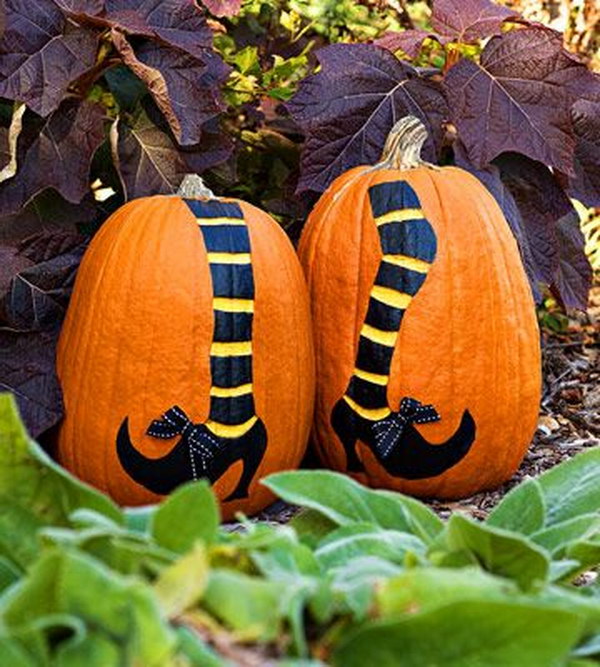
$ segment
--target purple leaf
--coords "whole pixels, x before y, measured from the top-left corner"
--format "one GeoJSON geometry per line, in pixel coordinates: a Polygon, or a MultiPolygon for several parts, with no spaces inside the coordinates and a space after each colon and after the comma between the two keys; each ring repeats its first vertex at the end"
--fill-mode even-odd
{"type": "Polygon", "coordinates": [[[240,10],[242,4],[241,0],[202,0],[202,4],[208,9],[210,13],[218,17],[228,17],[236,15],[240,10]]]}
{"type": "Polygon", "coordinates": [[[475,167],[470,161],[459,139],[454,145],[455,164],[476,176],[491,193],[500,207],[517,242],[523,263],[535,300],[540,301],[542,295],[538,287],[538,282],[536,275],[535,262],[525,224],[515,200],[511,193],[501,179],[499,168],[492,164],[483,169],[475,167]]]}
{"type": "Polygon", "coordinates": [[[30,137],[20,137],[19,141],[31,141],[20,161],[20,168],[14,177],[0,186],[0,213],[6,215],[17,211],[42,190],[50,187],[55,189],[67,200],[74,203],[80,202],[89,189],[89,171],[93,154],[104,139],[103,118],[103,111],[100,106],[90,102],[71,99],[65,102],[43,122],[42,130],[32,141],[30,137]]]}
{"type": "Polygon", "coordinates": [[[499,37],[492,38],[483,51],[480,64],[467,60],[461,60],[448,71],[445,82],[452,118],[467,149],[469,157],[479,168],[484,166],[503,152],[518,151],[533,159],[555,167],[568,174],[572,173],[575,144],[570,115],[573,98],[565,84],[587,74],[586,67],[563,49],[561,35],[546,29],[534,27],[511,32],[499,37]]]}
{"type": "Polygon", "coordinates": [[[224,162],[230,157],[234,149],[234,145],[231,137],[221,131],[219,125],[218,120],[216,118],[203,125],[202,129],[201,140],[198,145],[189,147],[180,147],[180,154],[183,159],[189,168],[188,171],[200,174],[206,170],[224,162]]]}
{"type": "MultiPolygon", "coordinates": [[[[38,195],[24,208],[17,213],[0,218],[0,244],[16,244],[22,239],[37,235],[43,232],[47,235],[53,234],[60,230],[72,233],[79,227],[90,224],[96,217],[98,213],[98,203],[93,198],[91,191],[81,202],[74,204],[66,201],[53,189],[48,188],[38,195]]],[[[4,293],[0,284],[0,286],[0,294],[4,293]]]]}
{"type": "Polygon", "coordinates": [[[185,175],[189,171],[176,145],[168,134],[160,129],[148,116],[146,112],[140,109],[131,124],[120,121],[114,125],[111,131],[111,141],[114,159],[121,179],[126,200],[157,194],[169,194],[174,193],[185,175]]]}
{"type": "Polygon", "coordinates": [[[167,44],[178,48],[193,56],[203,58],[207,49],[211,49],[213,36],[203,12],[193,0],[106,0],[106,19],[112,27],[118,27],[131,34],[149,37],[156,36],[167,44]]]}
{"type": "Polygon", "coordinates": [[[159,43],[145,42],[135,51],[123,34],[113,30],[113,41],[121,54],[126,65],[146,84],[156,103],[164,115],[177,139],[183,146],[199,143],[202,124],[220,112],[223,107],[220,96],[220,85],[226,78],[229,70],[218,55],[209,50],[205,51],[201,60],[182,51],[159,43]]]}
{"type": "Polygon", "coordinates": [[[556,225],[556,233],[559,249],[559,264],[551,287],[553,292],[566,307],[571,307],[583,310],[587,308],[589,291],[592,284],[592,268],[584,250],[585,241],[580,226],[579,215],[573,211],[567,215],[561,218],[556,225]]]}
{"type": "Polygon", "coordinates": [[[574,198],[578,199],[585,205],[591,207],[600,207],[600,102],[595,103],[587,100],[579,100],[574,105],[572,109],[573,126],[577,142],[575,148],[575,175],[570,182],[569,192],[574,198]]]}
{"type": "Polygon", "coordinates": [[[84,27],[80,27],[68,20],[52,0],[36,0],[35,4],[27,0],[6,0],[7,16],[7,28],[0,42],[0,96],[24,102],[34,111],[42,116],[46,116],[58,107],[67,90],[69,84],[94,65],[98,42],[98,34],[84,27]]]}
{"type": "Polygon", "coordinates": [[[501,178],[516,202],[522,217],[534,261],[535,274],[538,280],[547,284],[552,283],[559,266],[559,247],[556,232],[556,225],[560,219],[573,213],[574,209],[569,199],[550,170],[545,165],[515,153],[508,153],[501,156],[495,160],[495,164],[500,170],[501,178]]]}
{"type": "Polygon", "coordinates": [[[85,246],[84,238],[73,233],[58,232],[48,235],[42,234],[27,240],[16,246],[0,246],[0,255],[11,258],[9,265],[3,267],[3,272],[13,272],[6,293],[0,294],[0,389],[12,392],[17,399],[24,420],[31,434],[35,437],[56,424],[62,415],[62,398],[55,371],[55,349],[60,327],[73,284],[75,274],[85,246]]]}
{"type": "Polygon", "coordinates": [[[11,157],[11,154],[9,142],[9,128],[4,127],[0,127],[0,170],[4,168],[10,161],[11,157]]]}
{"type": "Polygon", "coordinates": [[[373,43],[394,53],[400,49],[412,58],[416,58],[420,53],[424,39],[431,38],[436,40],[443,44],[447,40],[429,31],[416,29],[411,29],[400,32],[394,31],[387,32],[373,43]]]}
{"type": "Polygon", "coordinates": [[[77,16],[89,16],[94,17],[100,15],[104,9],[105,0],[53,0],[64,12],[77,16]]]}
{"type": "Polygon", "coordinates": [[[439,34],[454,42],[471,43],[485,37],[497,34],[501,31],[502,24],[508,17],[517,17],[518,13],[507,8],[496,4],[488,0],[434,0],[432,15],[432,26],[439,34]]]}
{"type": "Polygon", "coordinates": [[[426,124],[431,138],[425,145],[424,158],[434,162],[442,140],[442,121],[447,114],[446,102],[440,84],[421,78],[415,69],[397,59],[386,50],[373,45],[359,44],[335,44],[318,51],[321,71],[305,79],[287,107],[304,132],[306,138],[301,161],[301,176],[298,187],[299,192],[309,190],[321,192],[341,173],[359,164],[374,164],[379,160],[387,134],[398,119],[409,114],[417,116],[426,124]]]}
{"type": "Polygon", "coordinates": [[[86,244],[86,239],[81,235],[63,231],[57,231],[49,235],[39,234],[21,243],[19,247],[19,255],[32,262],[31,266],[22,269],[13,278],[3,301],[3,309],[7,323],[12,329],[26,332],[50,329],[63,319],[76,272],[86,244]]]}
{"type": "Polygon", "coordinates": [[[51,331],[24,333],[16,333],[7,328],[0,327],[0,391],[8,391],[14,394],[18,404],[22,418],[31,436],[36,438],[59,422],[63,415],[62,395],[55,369],[55,353],[59,330],[57,326],[51,331]]]}

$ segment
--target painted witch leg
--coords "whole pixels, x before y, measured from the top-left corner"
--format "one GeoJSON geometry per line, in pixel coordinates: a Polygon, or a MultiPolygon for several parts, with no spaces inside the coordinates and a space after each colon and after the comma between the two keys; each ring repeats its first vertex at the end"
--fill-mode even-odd
{"type": "Polygon", "coordinates": [[[152,459],[144,456],[131,444],[127,418],[123,421],[117,437],[117,452],[123,467],[134,480],[154,493],[165,494],[183,482],[207,477],[214,484],[235,461],[243,461],[243,471],[235,489],[226,500],[247,497],[249,486],[262,460],[267,445],[267,434],[263,423],[255,413],[252,371],[252,326],[254,307],[254,285],[249,234],[241,209],[237,204],[216,201],[185,200],[194,214],[206,246],[213,288],[214,333],[210,353],[211,381],[209,418],[203,424],[193,424],[180,406],[173,406],[147,428],[147,434],[153,437],[167,439],[181,436],[176,445],[163,457],[152,459]]]}
{"type": "Polygon", "coordinates": [[[365,469],[356,454],[356,442],[360,440],[370,447],[377,459],[389,474],[408,479],[419,479],[438,475],[460,461],[470,449],[475,437],[475,423],[469,412],[465,411],[458,429],[446,442],[438,445],[430,444],[412,424],[439,421],[440,416],[433,406],[422,404],[414,398],[405,397],[395,413],[388,406],[387,393],[392,357],[405,311],[425,281],[437,251],[437,241],[432,227],[423,216],[417,195],[407,182],[400,181],[374,185],[369,191],[371,206],[378,230],[383,256],[370,295],[367,314],[360,333],[355,369],[344,395],[333,408],[331,422],[345,449],[348,471],[359,472],[365,469]]]}

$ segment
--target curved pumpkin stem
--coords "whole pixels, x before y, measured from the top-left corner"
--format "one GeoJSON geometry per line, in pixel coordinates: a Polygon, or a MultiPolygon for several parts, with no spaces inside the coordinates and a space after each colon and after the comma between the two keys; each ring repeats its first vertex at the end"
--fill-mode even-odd
{"type": "Polygon", "coordinates": [[[186,174],[183,179],[177,191],[176,196],[187,199],[216,199],[216,197],[212,191],[206,186],[202,178],[196,174],[186,174]]]}
{"type": "Polygon", "coordinates": [[[423,160],[420,156],[423,145],[427,139],[428,134],[425,125],[417,117],[410,115],[401,119],[395,124],[387,137],[380,162],[377,166],[381,168],[390,168],[404,170],[420,167],[426,167],[439,170],[439,167],[423,160]]]}

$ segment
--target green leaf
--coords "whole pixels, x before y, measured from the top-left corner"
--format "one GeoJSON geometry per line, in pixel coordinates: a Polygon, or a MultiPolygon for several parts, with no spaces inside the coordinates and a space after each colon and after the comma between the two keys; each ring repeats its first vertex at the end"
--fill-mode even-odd
{"type": "Polygon", "coordinates": [[[291,503],[317,511],[338,525],[343,526],[358,522],[375,524],[383,528],[413,533],[425,541],[431,541],[431,536],[440,532],[443,526],[442,522],[420,502],[395,493],[370,490],[345,475],[329,471],[319,470],[285,471],[271,475],[261,481],[281,498],[291,503]]]}
{"type": "Polygon", "coordinates": [[[202,639],[199,634],[184,626],[177,626],[176,631],[179,642],[179,653],[184,655],[188,659],[191,666],[196,667],[233,667],[232,663],[217,655],[202,639]]]}
{"type": "Polygon", "coordinates": [[[530,539],[546,549],[553,554],[562,553],[568,545],[585,537],[597,534],[600,530],[600,516],[597,514],[584,514],[554,524],[548,528],[539,531],[531,535],[530,539]]]}
{"type": "Polygon", "coordinates": [[[544,497],[539,483],[533,478],[522,483],[510,491],[491,512],[486,521],[487,524],[528,535],[544,527],[546,511],[544,497]]]}
{"type": "Polygon", "coordinates": [[[45,525],[68,525],[71,512],[78,508],[84,507],[104,514],[115,522],[122,523],[122,513],[109,498],[78,480],[53,461],[48,456],[35,442],[30,439],[21,422],[14,399],[11,394],[0,394],[0,501],[23,508],[45,525]]]}
{"type": "Polygon", "coordinates": [[[580,657],[600,656],[600,633],[587,639],[584,643],[580,644],[577,648],[573,650],[572,655],[580,657]]]}
{"type": "Polygon", "coordinates": [[[7,558],[0,556],[0,596],[3,591],[20,578],[21,574],[20,570],[7,558]]]}
{"type": "Polygon", "coordinates": [[[281,600],[287,586],[283,582],[268,581],[233,571],[222,569],[213,569],[210,573],[207,587],[202,604],[211,613],[236,633],[240,639],[247,641],[272,641],[279,635],[283,613],[281,606],[281,600]]]}
{"type": "Polygon", "coordinates": [[[5,665],[8,667],[40,667],[40,663],[31,656],[22,646],[19,641],[11,637],[5,637],[0,634],[0,665],[5,665]]]}
{"type": "Polygon", "coordinates": [[[196,604],[200,599],[206,587],[209,567],[205,548],[202,543],[198,543],[194,548],[168,567],[163,570],[154,584],[154,590],[162,607],[164,614],[169,618],[174,618],[196,604]]]}
{"type": "Polygon", "coordinates": [[[152,520],[152,535],[159,545],[178,553],[184,553],[192,548],[197,541],[201,540],[207,544],[211,544],[216,541],[220,519],[218,503],[207,481],[202,480],[179,486],[157,509],[152,520]]]}
{"type": "Polygon", "coordinates": [[[311,547],[315,547],[326,535],[339,525],[316,510],[310,509],[304,509],[292,518],[288,525],[294,529],[301,541],[311,547]]]}
{"type": "Polygon", "coordinates": [[[391,530],[386,530],[372,524],[359,523],[339,528],[328,535],[319,545],[315,552],[315,556],[324,568],[339,567],[358,557],[375,556],[397,564],[404,564],[410,554],[417,560],[425,555],[426,547],[420,539],[409,533],[391,530]]]}
{"type": "Polygon", "coordinates": [[[124,514],[125,526],[130,530],[143,534],[150,533],[152,522],[154,519],[154,515],[157,509],[158,505],[148,505],[146,506],[124,508],[124,514]]]}
{"type": "Polygon", "coordinates": [[[524,591],[535,588],[547,580],[549,569],[549,559],[543,550],[526,538],[502,529],[483,524],[458,514],[454,514],[447,523],[445,534],[446,545],[452,550],[460,551],[464,550],[474,555],[482,566],[490,572],[515,580],[524,591]]]}
{"type": "Polygon", "coordinates": [[[493,575],[474,567],[461,569],[429,568],[416,568],[405,571],[379,585],[376,594],[376,603],[378,612],[382,617],[426,611],[464,600],[485,601],[492,599],[505,600],[511,595],[515,598],[519,590],[512,582],[493,575]]]}
{"type": "Polygon", "coordinates": [[[566,557],[577,560],[579,564],[578,570],[581,572],[600,566],[600,541],[596,540],[583,540],[570,544],[566,551],[566,557]]]}
{"type": "Polygon", "coordinates": [[[340,599],[339,604],[343,605],[356,620],[363,620],[373,605],[373,601],[376,590],[386,579],[396,576],[402,571],[401,567],[381,558],[369,556],[352,559],[344,566],[332,568],[328,573],[332,579],[331,587],[340,599]]]}
{"type": "Polygon", "coordinates": [[[380,667],[422,667],[426,665],[443,665],[447,667],[505,667],[509,666],[545,667],[561,664],[581,635],[582,622],[578,616],[567,611],[549,610],[537,605],[494,601],[461,601],[428,611],[408,616],[372,622],[349,634],[340,642],[333,654],[333,664],[345,667],[376,665],[380,667]]]}
{"type": "MultiPolygon", "coordinates": [[[[9,591],[4,601],[3,623],[9,632],[21,632],[57,615],[73,617],[85,626],[85,631],[103,638],[93,640],[94,649],[100,655],[107,655],[106,639],[115,645],[122,663],[131,664],[137,661],[141,664],[158,667],[165,664],[175,647],[175,636],[162,617],[155,598],[150,587],[138,580],[123,577],[89,556],[69,550],[52,549],[42,552],[40,558],[30,569],[26,577],[9,591]]],[[[87,644],[82,648],[55,641],[47,646],[58,651],[73,652],[80,658],[87,644]]],[[[77,664],[74,657],[69,664],[77,664]]]]}
{"type": "Polygon", "coordinates": [[[600,485],[598,481],[600,477],[600,447],[594,447],[579,454],[542,474],[538,479],[545,499],[547,511],[546,525],[550,526],[581,515],[600,512],[600,485]]]}

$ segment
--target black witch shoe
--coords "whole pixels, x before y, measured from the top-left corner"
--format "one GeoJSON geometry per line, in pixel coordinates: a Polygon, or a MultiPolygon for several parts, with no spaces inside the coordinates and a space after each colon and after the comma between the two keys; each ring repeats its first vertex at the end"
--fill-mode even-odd
{"type": "Polygon", "coordinates": [[[170,452],[162,457],[153,459],[143,455],[133,445],[130,438],[127,417],[122,423],[117,436],[117,452],[122,466],[132,479],[154,493],[164,495],[169,493],[178,486],[188,481],[205,478],[214,484],[234,462],[241,460],[243,464],[242,474],[236,488],[225,501],[248,497],[248,488],[261,462],[266,449],[267,435],[263,422],[258,418],[247,432],[236,438],[226,438],[214,435],[204,424],[193,424],[181,408],[174,406],[159,419],[152,422],[147,430],[147,434],[162,439],[170,439],[180,434],[180,439],[170,452]]]}
{"type": "Polygon", "coordinates": [[[369,447],[379,462],[390,475],[406,479],[422,479],[439,475],[455,465],[466,456],[475,438],[475,423],[468,410],[464,412],[458,429],[448,440],[439,444],[430,444],[412,424],[438,421],[440,416],[432,405],[424,405],[415,399],[404,397],[401,402],[399,410],[391,413],[385,418],[375,421],[366,419],[357,414],[343,398],[337,403],[332,412],[332,424],[346,451],[348,472],[364,472],[364,467],[356,453],[356,441],[359,440],[369,447]]]}

